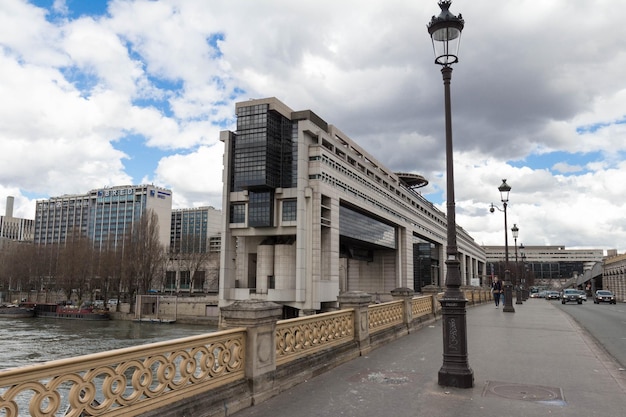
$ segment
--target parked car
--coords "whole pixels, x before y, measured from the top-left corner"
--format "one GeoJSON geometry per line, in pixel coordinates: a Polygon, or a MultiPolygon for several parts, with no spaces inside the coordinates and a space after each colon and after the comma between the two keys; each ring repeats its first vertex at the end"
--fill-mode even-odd
{"type": "Polygon", "coordinates": [[[606,302],[612,304],[616,304],[616,300],[615,296],[611,291],[605,290],[597,290],[595,293],[594,300],[594,304],[598,304],[602,302],[606,302]]]}
{"type": "Polygon", "coordinates": [[[548,291],[545,297],[548,300],[557,300],[561,297],[560,296],[559,292],[555,291],[548,291]]]}
{"type": "Polygon", "coordinates": [[[575,302],[578,304],[582,304],[583,300],[581,295],[579,291],[575,289],[565,289],[562,294],[561,297],[561,302],[562,304],[566,304],[568,302],[575,302]]]}
{"type": "Polygon", "coordinates": [[[118,303],[118,299],[109,299],[107,302],[108,305],[111,306],[116,306],[118,303]]]}

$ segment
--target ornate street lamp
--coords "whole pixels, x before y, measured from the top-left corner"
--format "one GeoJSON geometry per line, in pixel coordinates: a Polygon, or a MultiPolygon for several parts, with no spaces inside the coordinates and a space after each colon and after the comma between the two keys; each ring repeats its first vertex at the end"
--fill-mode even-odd
{"type": "Polygon", "coordinates": [[[515,224],[511,229],[514,240],[515,254],[515,267],[514,284],[516,292],[516,304],[522,304],[521,288],[518,275],[519,273],[518,261],[517,244],[517,239],[519,235],[519,229],[515,224]]]}
{"type": "Polygon", "coordinates": [[[504,285],[505,301],[503,311],[506,312],[515,312],[512,302],[512,285],[510,275],[508,245],[507,215],[507,206],[509,198],[509,194],[511,187],[506,183],[506,179],[503,179],[503,183],[497,188],[500,192],[503,205],[503,209],[500,208],[491,204],[490,211],[492,214],[496,208],[500,211],[504,212],[504,221],[505,243],[505,278],[504,285]]]}
{"type": "Polygon", "coordinates": [[[453,158],[450,92],[450,85],[452,70],[451,65],[458,62],[457,54],[464,22],[460,13],[457,17],[448,10],[452,1],[440,0],[438,4],[441,10],[440,16],[433,16],[427,27],[432,41],[435,58],[435,64],[442,65],[441,72],[443,77],[444,91],[446,143],[447,223],[446,272],[446,287],[443,297],[440,301],[442,306],[443,350],[443,363],[438,375],[438,383],[442,386],[462,388],[472,388],[474,379],[473,372],[468,363],[467,340],[466,309],[467,300],[460,289],[462,283],[459,257],[456,234],[453,158]]]}

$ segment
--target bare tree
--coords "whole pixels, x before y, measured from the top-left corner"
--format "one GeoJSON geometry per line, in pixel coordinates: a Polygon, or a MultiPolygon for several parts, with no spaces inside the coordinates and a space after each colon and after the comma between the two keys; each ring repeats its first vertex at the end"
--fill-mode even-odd
{"type": "Polygon", "coordinates": [[[77,233],[72,232],[67,236],[65,244],[59,251],[59,275],[57,284],[65,293],[69,300],[73,292],[77,293],[78,301],[82,300],[84,291],[89,289],[89,283],[92,277],[93,249],[91,242],[77,233]]]}
{"type": "Polygon", "coordinates": [[[134,309],[134,300],[137,294],[145,293],[152,288],[153,283],[162,273],[164,264],[166,260],[165,248],[161,243],[159,237],[159,227],[157,214],[152,211],[147,211],[134,226],[124,249],[124,278],[131,300],[131,309],[134,309]]]}
{"type": "Polygon", "coordinates": [[[170,258],[176,265],[178,270],[188,276],[189,280],[189,291],[198,290],[203,290],[206,273],[207,264],[210,258],[210,255],[207,249],[207,243],[205,239],[198,235],[192,234],[186,234],[181,237],[180,243],[173,250],[178,251],[175,253],[170,253],[170,258]]]}

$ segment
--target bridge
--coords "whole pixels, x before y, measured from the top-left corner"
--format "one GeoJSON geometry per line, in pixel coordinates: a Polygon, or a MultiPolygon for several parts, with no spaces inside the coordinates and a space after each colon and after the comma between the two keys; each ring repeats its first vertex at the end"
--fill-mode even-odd
{"type": "MultiPolygon", "coordinates": [[[[302,382],[411,333],[435,321],[440,314],[439,294],[415,295],[411,289],[401,288],[392,291],[393,301],[374,305],[371,295],[361,292],[350,292],[340,295],[338,311],[279,321],[283,309],[278,304],[257,300],[239,301],[221,309],[222,331],[169,341],[93,354],[0,371],[0,415],[10,417],[29,415],[39,417],[61,415],[77,417],[86,416],[225,416],[262,402],[302,382]]],[[[463,289],[469,306],[488,302],[491,298],[489,291],[483,288],[468,287],[463,289]]]]}

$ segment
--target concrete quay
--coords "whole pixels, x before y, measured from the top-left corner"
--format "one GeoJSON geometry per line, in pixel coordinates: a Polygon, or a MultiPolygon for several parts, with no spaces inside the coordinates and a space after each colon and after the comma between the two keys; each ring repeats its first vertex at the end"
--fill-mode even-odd
{"type": "Polygon", "coordinates": [[[598,345],[592,337],[564,312],[542,299],[530,299],[521,305],[514,305],[516,313],[507,313],[489,303],[467,309],[468,353],[470,366],[474,373],[474,387],[469,389],[447,388],[438,385],[438,371],[442,364],[443,341],[440,321],[385,345],[296,386],[274,397],[231,415],[235,417],[318,417],[322,416],[363,417],[368,416],[417,417],[421,416],[510,417],[558,416],[571,417],[616,417],[626,415],[626,371],[598,345]]]}

